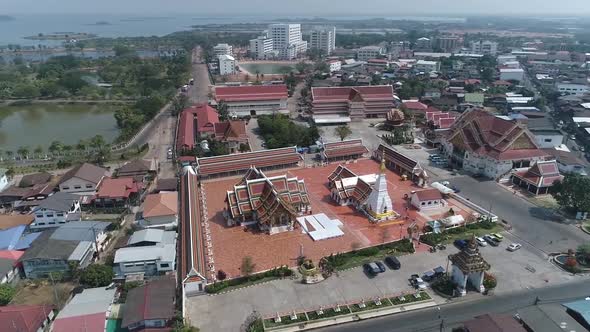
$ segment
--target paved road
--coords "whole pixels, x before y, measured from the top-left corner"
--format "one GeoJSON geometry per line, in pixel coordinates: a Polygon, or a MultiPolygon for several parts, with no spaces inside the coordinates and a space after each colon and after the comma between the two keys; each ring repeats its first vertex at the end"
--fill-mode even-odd
{"type": "Polygon", "coordinates": [[[546,253],[566,251],[571,248],[575,249],[580,243],[590,242],[590,236],[584,233],[572,225],[552,221],[553,213],[546,209],[537,206],[518,196],[512,194],[493,181],[480,181],[468,176],[461,176],[449,180],[451,184],[456,186],[461,190],[460,194],[486,209],[491,209],[493,213],[506,220],[513,226],[512,233],[521,239],[546,253]]]}
{"type": "Polygon", "coordinates": [[[439,311],[436,307],[388,316],[354,323],[335,326],[317,330],[326,332],[337,331],[341,332],[354,331],[362,331],[366,332],[377,331],[393,331],[397,332],[414,331],[440,331],[441,320],[444,320],[445,331],[450,331],[450,326],[454,326],[458,323],[486,313],[504,313],[513,314],[519,308],[533,305],[537,296],[540,300],[539,304],[557,301],[564,301],[576,299],[590,295],[590,283],[586,280],[557,286],[511,293],[483,298],[479,297],[475,300],[464,301],[441,306],[439,311]]]}
{"type": "Polygon", "coordinates": [[[194,85],[190,86],[189,93],[189,98],[191,103],[208,103],[208,98],[209,86],[212,84],[209,77],[206,63],[202,63],[201,55],[201,51],[198,46],[193,52],[192,59],[192,77],[195,80],[194,85]]]}

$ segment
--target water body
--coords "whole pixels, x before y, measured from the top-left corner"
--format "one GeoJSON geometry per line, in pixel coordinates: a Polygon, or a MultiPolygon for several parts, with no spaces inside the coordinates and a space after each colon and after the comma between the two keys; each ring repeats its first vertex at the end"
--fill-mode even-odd
{"type": "Polygon", "coordinates": [[[77,104],[47,104],[39,103],[25,106],[0,106],[0,149],[4,151],[16,151],[19,147],[27,146],[32,150],[38,146],[48,148],[52,141],[57,140],[69,145],[75,144],[81,139],[88,139],[95,135],[102,135],[107,141],[111,142],[117,137],[119,133],[114,116],[114,112],[119,106],[101,104],[97,105],[77,104]]]}
{"type": "MultiPolygon", "coordinates": [[[[53,57],[60,56],[71,55],[83,58],[96,59],[104,57],[111,57],[115,55],[114,51],[105,50],[95,51],[88,51],[56,52],[45,52],[41,50],[36,52],[28,52],[21,54],[14,54],[10,52],[0,52],[0,62],[12,62],[18,58],[28,62],[44,62],[53,57]]],[[[161,56],[168,56],[173,53],[165,51],[139,50],[135,53],[141,58],[153,58],[161,56]]]]}
{"type": "Polygon", "coordinates": [[[240,64],[240,68],[241,67],[249,72],[255,76],[257,72],[263,74],[287,74],[291,72],[291,71],[295,71],[295,64],[268,63],[260,62],[258,63],[252,63],[240,64]]]}

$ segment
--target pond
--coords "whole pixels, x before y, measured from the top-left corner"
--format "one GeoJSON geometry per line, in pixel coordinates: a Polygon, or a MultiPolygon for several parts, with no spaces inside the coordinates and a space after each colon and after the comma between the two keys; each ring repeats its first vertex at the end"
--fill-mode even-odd
{"type": "Polygon", "coordinates": [[[32,150],[39,146],[47,149],[52,141],[56,140],[69,145],[75,144],[81,139],[87,139],[97,135],[102,135],[107,141],[111,142],[120,134],[113,114],[119,106],[104,104],[93,105],[83,104],[53,104],[37,103],[37,104],[13,106],[0,106],[0,150],[16,152],[19,147],[27,146],[32,150]]]}
{"type": "Polygon", "coordinates": [[[295,71],[295,64],[291,63],[275,63],[267,62],[269,63],[261,62],[255,63],[248,63],[240,64],[240,67],[249,72],[253,75],[256,75],[257,72],[261,74],[287,74],[291,72],[291,71],[295,71]]]}

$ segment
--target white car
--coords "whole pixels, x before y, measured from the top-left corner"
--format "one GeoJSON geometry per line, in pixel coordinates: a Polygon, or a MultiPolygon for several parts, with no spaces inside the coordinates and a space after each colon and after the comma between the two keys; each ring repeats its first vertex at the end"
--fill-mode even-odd
{"type": "Polygon", "coordinates": [[[511,244],[507,247],[508,252],[509,251],[515,251],[521,248],[522,246],[521,244],[517,243],[513,243],[511,244]]]}
{"type": "Polygon", "coordinates": [[[481,237],[476,237],[476,241],[478,245],[483,247],[487,246],[487,243],[485,239],[481,237]]]}
{"type": "Polygon", "coordinates": [[[416,284],[418,289],[426,289],[427,287],[427,286],[423,279],[421,278],[417,278],[416,280],[416,284]]]}

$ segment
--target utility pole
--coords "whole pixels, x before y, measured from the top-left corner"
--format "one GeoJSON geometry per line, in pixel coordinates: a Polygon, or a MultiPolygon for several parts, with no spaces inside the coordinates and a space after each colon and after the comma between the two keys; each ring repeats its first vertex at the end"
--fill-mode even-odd
{"type": "Polygon", "coordinates": [[[59,297],[58,296],[56,288],[55,283],[52,272],[49,272],[49,276],[52,283],[52,286],[54,295],[55,303],[56,303],[58,308],[60,307],[59,297]]]}

